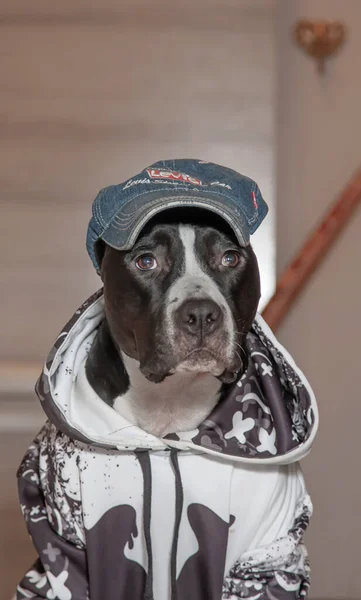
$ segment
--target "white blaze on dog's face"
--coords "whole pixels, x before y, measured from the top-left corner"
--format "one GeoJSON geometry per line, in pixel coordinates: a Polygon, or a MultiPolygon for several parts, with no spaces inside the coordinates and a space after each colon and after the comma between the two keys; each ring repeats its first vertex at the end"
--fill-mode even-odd
{"type": "Polygon", "coordinates": [[[235,324],[230,307],[223,293],[216,283],[202,266],[196,246],[196,229],[188,225],[179,225],[179,232],[182,248],[182,273],[172,284],[167,295],[166,306],[166,332],[174,352],[179,344],[187,349],[187,341],[181,338],[188,334],[190,338],[198,336],[196,332],[192,330],[191,324],[177,315],[188,302],[189,311],[184,316],[190,320],[198,318],[199,324],[195,323],[193,330],[198,330],[199,346],[193,347],[189,342],[190,350],[182,361],[175,367],[175,371],[188,371],[209,372],[216,376],[221,375],[224,370],[224,357],[229,363],[234,352],[235,332],[235,324]],[[217,352],[217,340],[213,340],[212,344],[207,344],[207,335],[218,336],[219,352],[223,351],[226,355],[221,357],[217,352]],[[211,333],[207,334],[207,318],[210,325],[218,320],[218,325],[211,333]],[[202,320],[205,331],[201,332],[202,320]]]}
{"type": "Polygon", "coordinates": [[[204,216],[197,220],[193,217],[182,224],[168,220],[160,213],[158,220],[148,223],[130,251],[122,252],[106,246],[102,267],[102,273],[107,321],[113,338],[120,350],[139,361],[141,372],[151,381],[158,382],[177,371],[208,372],[226,382],[234,381],[243,366],[242,359],[242,343],[251,326],[257,309],[260,292],[258,265],[251,246],[241,247],[227,224],[211,214],[207,218],[209,225],[205,225],[204,216]]]}

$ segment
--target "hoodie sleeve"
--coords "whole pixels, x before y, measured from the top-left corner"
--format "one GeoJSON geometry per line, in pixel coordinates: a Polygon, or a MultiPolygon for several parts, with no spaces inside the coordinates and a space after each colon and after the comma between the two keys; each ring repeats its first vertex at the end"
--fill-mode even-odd
{"type": "Polygon", "coordinates": [[[247,600],[298,600],[302,598],[307,598],[310,584],[310,568],[307,551],[303,541],[303,537],[309,523],[312,513],[312,504],[309,496],[304,489],[297,499],[293,498],[291,502],[294,506],[292,520],[284,522],[284,512],[272,506],[266,519],[272,524],[269,530],[278,531],[278,535],[270,542],[270,536],[266,535],[265,544],[261,541],[255,548],[245,552],[229,571],[224,581],[222,600],[237,600],[241,598],[247,598],[247,600]]]}
{"type": "MultiPolygon", "coordinates": [[[[31,598],[35,600],[41,599],[86,600],[88,596],[86,553],[78,522],[80,516],[76,514],[76,494],[68,498],[61,482],[61,472],[67,467],[64,455],[64,444],[59,443],[64,436],[57,434],[52,426],[46,425],[30,447],[22,462],[18,472],[18,484],[21,507],[28,531],[38,555],[37,559],[18,585],[15,598],[21,600],[31,598]],[[52,470],[50,465],[49,454],[57,446],[57,463],[52,470]]],[[[74,490],[77,486],[73,481],[74,490]]]]}

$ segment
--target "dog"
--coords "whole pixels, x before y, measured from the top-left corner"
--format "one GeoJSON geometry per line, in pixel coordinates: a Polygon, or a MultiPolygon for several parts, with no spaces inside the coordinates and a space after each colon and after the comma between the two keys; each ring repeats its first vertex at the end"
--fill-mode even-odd
{"type": "Polygon", "coordinates": [[[256,182],[229,169],[194,158],[156,162],[129,181],[102,189],[95,200],[87,236],[88,253],[104,287],[84,302],[64,327],[50,351],[35,389],[48,419],[26,453],[18,471],[19,497],[27,527],[39,557],[17,586],[16,600],[28,598],[110,600],[294,600],[307,597],[311,573],[303,538],[313,510],[298,462],[310,449],[318,427],[317,404],[308,381],[257,312],[260,296],[260,274],[250,238],[268,212],[256,182]]]}
{"type": "Polygon", "coordinates": [[[166,219],[161,215],[150,222],[130,252],[121,252],[109,246],[104,248],[101,273],[104,286],[105,318],[87,360],[86,371],[89,382],[100,397],[131,422],[160,437],[172,432],[194,429],[205,419],[217,402],[222,383],[231,384],[244,369],[243,342],[254,320],[260,297],[260,279],[257,261],[251,245],[241,247],[227,224],[206,213],[185,216],[178,212],[166,219]]]}

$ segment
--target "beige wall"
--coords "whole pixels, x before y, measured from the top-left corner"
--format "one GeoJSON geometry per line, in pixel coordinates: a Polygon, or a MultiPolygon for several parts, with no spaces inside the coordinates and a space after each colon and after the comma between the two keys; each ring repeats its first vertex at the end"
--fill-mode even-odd
{"type": "MultiPolygon", "coordinates": [[[[361,232],[361,209],[348,229],[339,241],[284,324],[279,333],[281,340],[295,356],[311,381],[317,394],[321,412],[321,428],[314,450],[305,462],[305,470],[315,507],[315,514],[308,538],[314,570],[313,596],[328,598],[361,598],[361,481],[360,477],[361,423],[360,381],[361,361],[361,272],[360,268],[361,232]]],[[[278,195],[277,231],[278,267],[280,271],[321,217],[352,174],[361,164],[361,0],[281,0],[278,21],[279,26],[278,195]],[[326,76],[322,78],[316,73],[314,64],[295,47],[290,39],[291,27],[299,17],[324,18],[342,18],[350,29],[350,39],[341,54],[330,63],[326,76]]]]}

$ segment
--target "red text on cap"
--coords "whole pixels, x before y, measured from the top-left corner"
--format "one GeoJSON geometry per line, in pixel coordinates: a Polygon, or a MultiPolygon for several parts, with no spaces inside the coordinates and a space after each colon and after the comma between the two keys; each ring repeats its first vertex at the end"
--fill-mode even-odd
{"type": "Polygon", "coordinates": [[[154,179],[154,178],[163,179],[167,179],[175,181],[182,181],[187,183],[191,183],[195,185],[202,185],[202,181],[198,179],[187,174],[182,173],[177,171],[170,171],[164,170],[157,168],[147,169],[149,176],[154,179]]]}

